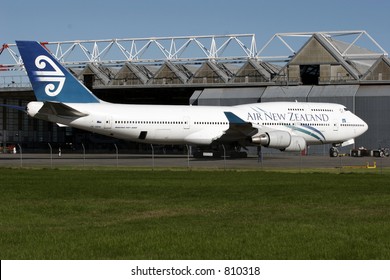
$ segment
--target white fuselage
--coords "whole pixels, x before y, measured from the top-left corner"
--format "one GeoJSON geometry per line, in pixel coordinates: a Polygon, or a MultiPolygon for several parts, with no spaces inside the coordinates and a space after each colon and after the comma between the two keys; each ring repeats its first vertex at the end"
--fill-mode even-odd
{"type": "Polygon", "coordinates": [[[352,143],[353,139],[364,133],[368,127],[366,123],[350,112],[342,105],[326,103],[275,102],[250,104],[228,107],[135,105],[113,104],[102,101],[98,98],[77,79],[49,52],[40,43],[32,41],[17,41],[17,45],[24,62],[25,67],[38,102],[30,102],[27,106],[27,112],[30,116],[56,123],[122,139],[144,143],[159,144],[183,144],[206,145],[224,143],[230,143],[236,146],[256,145],[278,149],[284,151],[302,151],[308,145],[330,143],[335,144],[352,143]]]}
{"type": "MultiPolygon", "coordinates": [[[[224,112],[230,112],[258,130],[258,134],[276,131],[285,131],[292,135],[304,139],[308,145],[331,143],[341,143],[359,136],[365,132],[368,128],[365,122],[341,105],[328,103],[271,102],[267,103],[258,103],[227,107],[199,106],[142,105],[134,105],[103,103],[67,103],[71,107],[88,115],[76,118],[56,116],[42,117],[38,112],[42,102],[30,102],[28,112],[30,116],[41,118],[54,122],[90,131],[96,133],[133,141],[154,144],[186,144],[207,145],[223,136],[232,124],[228,119],[224,112]]],[[[223,140],[229,142],[229,137],[223,140]]],[[[247,144],[251,144],[249,137],[247,144]]]]}

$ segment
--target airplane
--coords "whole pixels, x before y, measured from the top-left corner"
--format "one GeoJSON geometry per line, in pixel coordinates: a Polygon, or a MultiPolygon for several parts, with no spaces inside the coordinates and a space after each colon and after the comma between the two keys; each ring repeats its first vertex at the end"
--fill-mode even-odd
{"type": "Polygon", "coordinates": [[[242,147],[251,146],[275,148],[284,151],[304,151],[308,145],[333,144],[331,151],[337,153],[337,146],[354,144],[354,139],[367,131],[369,125],[342,105],[329,103],[291,102],[268,102],[229,106],[138,105],[109,103],[99,99],[75,77],[44,47],[37,41],[16,41],[21,56],[37,100],[28,103],[26,109],[28,116],[56,123],[60,126],[68,126],[116,138],[143,143],[176,145],[174,144],[201,145],[225,144],[242,147]]]}

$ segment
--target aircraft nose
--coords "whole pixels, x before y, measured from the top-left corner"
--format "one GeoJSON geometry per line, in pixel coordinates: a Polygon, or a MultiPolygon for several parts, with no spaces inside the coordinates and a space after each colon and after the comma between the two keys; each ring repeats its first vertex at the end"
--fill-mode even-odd
{"type": "Polygon", "coordinates": [[[359,121],[360,125],[361,124],[359,131],[359,135],[364,134],[368,129],[368,124],[366,122],[359,118],[360,123],[359,121]]]}
{"type": "Polygon", "coordinates": [[[364,126],[364,130],[363,133],[367,131],[368,129],[368,124],[367,123],[363,121],[364,126]]]}

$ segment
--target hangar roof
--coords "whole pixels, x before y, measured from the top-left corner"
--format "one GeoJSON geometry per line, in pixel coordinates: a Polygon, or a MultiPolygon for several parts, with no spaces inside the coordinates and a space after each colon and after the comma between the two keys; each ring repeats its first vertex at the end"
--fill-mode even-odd
{"type": "MultiPolygon", "coordinates": [[[[49,42],[41,43],[47,48],[64,64],[73,69],[83,69],[78,76],[82,80],[84,75],[95,75],[94,86],[153,86],[216,86],[256,85],[265,83],[278,84],[282,83],[302,85],[328,83],[356,83],[377,80],[390,82],[390,66],[387,52],[365,31],[333,31],[326,32],[277,33],[258,51],[254,34],[239,34],[200,36],[122,39],[49,42]]],[[[22,61],[14,44],[4,44],[0,52],[0,77],[11,70],[23,70],[22,61]]]]}

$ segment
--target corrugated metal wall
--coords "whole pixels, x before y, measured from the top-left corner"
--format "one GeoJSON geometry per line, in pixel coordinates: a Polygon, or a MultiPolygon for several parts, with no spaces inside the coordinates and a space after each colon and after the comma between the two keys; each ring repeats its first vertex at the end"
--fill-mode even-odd
{"type": "Polygon", "coordinates": [[[370,85],[368,86],[360,86],[360,87],[356,95],[356,114],[366,121],[369,127],[368,131],[358,139],[359,145],[371,148],[390,147],[390,85],[370,85]]]}
{"type": "Polygon", "coordinates": [[[305,102],[307,101],[307,97],[310,92],[312,88],[312,86],[293,86],[291,87],[287,86],[283,87],[277,86],[268,86],[261,97],[261,102],[265,102],[286,101],[294,101],[305,102]]]}
{"type": "Polygon", "coordinates": [[[197,91],[192,95],[191,99],[191,104],[193,104],[195,97],[198,96],[197,100],[199,105],[208,106],[229,106],[259,102],[261,97],[266,87],[254,87],[252,88],[207,88],[203,90],[201,94],[197,91]]]}

